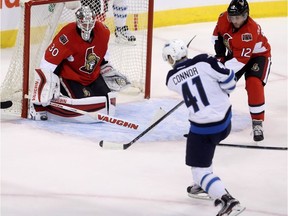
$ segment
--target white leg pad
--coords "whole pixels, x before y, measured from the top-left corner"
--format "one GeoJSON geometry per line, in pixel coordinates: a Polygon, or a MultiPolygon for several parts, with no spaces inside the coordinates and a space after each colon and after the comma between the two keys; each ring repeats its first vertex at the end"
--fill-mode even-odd
{"type": "MultiPolygon", "coordinates": [[[[107,97],[104,96],[90,97],[78,99],[74,99],[67,97],[61,96],[54,102],[60,103],[64,105],[75,106],[75,108],[83,110],[89,112],[94,112],[112,115],[111,112],[114,114],[115,113],[116,99],[116,94],[110,94],[109,92],[108,96],[108,100],[107,102],[107,97]],[[104,107],[103,108],[96,111],[90,111],[97,109],[97,106],[102,107],[104,107]],[[108,106],[108,102],[109,100],[109,104],[108,106]]],[[[88,115],[82,115],[72,116],[66,115],[61,112],[58,113],[47,110],[48,112],[48,119],[51,119],[59,121],[79,122],[84,123],[90,123],[101,122],[94,119],[93,119],[88,115]]]]}

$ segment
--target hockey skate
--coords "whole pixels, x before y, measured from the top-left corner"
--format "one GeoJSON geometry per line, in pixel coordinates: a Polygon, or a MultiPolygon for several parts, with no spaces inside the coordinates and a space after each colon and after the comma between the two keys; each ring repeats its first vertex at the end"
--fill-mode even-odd
{"type": "Polygon", "coordinates": [[[252,120],[253,134],[253,138],[255,142],[256,140],[256,142],[264,140],[264,137],[262,124],[262,120],[252,120]]]}
{"type": "Polygon", "coordinates": [[[222,208],[221,209],[216,216],[234,216],[238,215],[244,211],[245,209],[245,207],[240,206],[240,202],[234,198],[229,194],[226,194],[222,196],[221,199],[216,199],[214,203],[215,206],[221,205],[222,208]]]}
{"type": "Polygon", "coordinates": [[[128,26],[125,26],[121,27],[116,27],[115,32],[116,42],[118,43],[127,44],[136,45],[136,37],[133,35],[131,33],[128,28],[128,26]]]}
{"type": "Polygon", "coordinates": [[[211,198],[199,185],[195,184],[191,186],[188,186],[187,188],[187,192],[189,197],[193,198],[200,199],[210,200],[211,198]]]}
{"type": "Polygon", "coordinates": [[[29,111],[30,119],[38,121],[41,120],[48,120],[47,112],[44,107],[36,105],[35,105],[32,103],[30,103],[29,107],[29,111]]]}

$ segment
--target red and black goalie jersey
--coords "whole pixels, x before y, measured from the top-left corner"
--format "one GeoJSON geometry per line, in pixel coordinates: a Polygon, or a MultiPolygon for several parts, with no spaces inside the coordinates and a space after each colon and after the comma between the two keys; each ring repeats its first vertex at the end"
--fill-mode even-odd
{"type": "Polygon", "coordinates": [[[44,59],[47,64],[42,63],[41,67],[45,69],[45,67],[56,67],[60,65],[60,72],[59,76],[63,77],[65,79],[72,80],[80,83],[85,86],[90,84],[97,79],[100,73],[100,66],[103,59],[107,51],[110,34],[109,29],[105,25],[100,22],[96,22],[93,30],[92,31],[91,41],[85,41],[81,38],[81,34],[78,31],[76,23],[72,23],[68,24],[61,29],[59,33],[55,36],[52,42],[47,49],[45,53],[44,59]]]}

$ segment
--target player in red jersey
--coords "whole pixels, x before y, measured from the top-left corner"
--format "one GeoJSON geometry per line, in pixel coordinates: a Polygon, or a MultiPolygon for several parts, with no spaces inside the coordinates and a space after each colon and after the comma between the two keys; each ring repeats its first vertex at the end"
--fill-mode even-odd
{"type": "Polygon", "coordinates": [[[110,32],[107,27],[100,22],[96,22],[95,15],[88,6],[84,6],[76,11],[76,22],[70,23],[63,27],[53,40],[45,52],[39,68],[35,70],[35,81],[33,93],[31,100],[30,113],[32,119],[45,119],[46,111],[52,114],[68,118],[79,117],[75,113],[67,112],[54,107],[49,106],[51,99],[55,100],[59,102],[80,107],[89,111],[101,111],[113,115],[115,110],[115,105],[116,98],[115,91],[119,91],[130,84],[126,77],[112,67],[105,58],[108,47],[110,32]],[[45,106],[45,111],[36,112],[43,109],[45,106]]]}
{"type": "Polygon", "coordinates": [[[253,133],[255,141],[260,141],[264,139],[262,122],[264,121],[265,104],[264,87],[267,82],[270,70],[271,62],[271,48],[266,37],[264,35],[261,28],[249,15],[249,6],[247,0],[232,0],[226,12],[220,14],[218,21],[213,33],[213,39],[216,56],[228,69],[233,69],[238,80],[245,74],[246,89],[248,97],[248,102],[250,113],[252,120],[253,133]]]}

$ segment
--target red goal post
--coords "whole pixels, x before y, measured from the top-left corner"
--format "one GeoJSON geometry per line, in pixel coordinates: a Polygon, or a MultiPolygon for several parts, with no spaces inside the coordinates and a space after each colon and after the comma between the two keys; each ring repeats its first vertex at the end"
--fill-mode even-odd
{"type": "MultiPolygon", "coordinates": [[[[39,65],[45,50],[48,46],[57,32],[67,23],[75,21],[75,11],[80,7],[80,1],[70,0],[32,0],[21,2],[21,12],[22,14],[14,54],[4,80],[1,86],[1,100],[12,100],[13,106],[7,111],[27,119],[29,102],[28,97],[32,94],[32,90],[34,78],[34,71],[39,65]]],[[[127,25],[131,33],[135,35],[136,39],[135,45],[116,43],[114,34],[115,26],[113,19],[113,15],[112,6],[113,0],[108,0],[108,11],[105,11],[104,18],[99,15],[98,20],[104,22],[110,30],[111,33],[109,45],[109,60],[115,68],[127,76],[132,84],[132,88],[138,89],[137,91],[143,94],[143,98],[150,98],[151,61],[152,49],[153,15],[153,8],[154,0],[128,0],[128,6],[127,25]]],[[[88,1],[96,1],[94,0],[85,0],[88,1]]]]}

